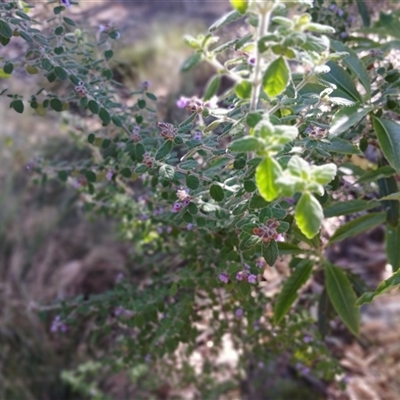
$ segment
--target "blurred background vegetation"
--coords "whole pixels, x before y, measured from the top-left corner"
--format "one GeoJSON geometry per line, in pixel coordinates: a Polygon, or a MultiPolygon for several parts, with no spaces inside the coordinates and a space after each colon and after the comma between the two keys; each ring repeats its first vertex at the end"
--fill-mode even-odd
{"type": "MultiPolygon", "coordinates": [[[[0,103],[0,399],[57,400],[84,399],[237,399],[241,398],[260,399],[399,399],[400,349],[400,314],[399,297],[386,297],[370,306],[363,322],[363,333],[370,338],[363,343],[354,341],[338,328],[335,336],[330,338],[331,351],[347,372],[348,387],[344,392],[329,389],[329,382],[325,382],[323,391],[320,383],[302,378],[284,359],[279,359],[248,374],[248,382],[241,382],[235,374],[235,356],[231,361],[231,370],[208,364],[199,377],[192,364],[178,366],[174,362],[157,365],[147,362],[126,370],[106,361],[114,339],[96,332],[96,321],[91,317],[69,327],[66,333],[52,332],[51,325],[57,313],[51,306],[53,300],[100,294],[112,288],[121,277],[139,285],[147,277],[144,272],[146,260],[138,257],[134,241],[122,240],[118,221],[86,212],[84,203],[74,189],[56,179],[40,180],[32,172],[38,158],[60,163],[85,160],[93,156],[79,121],[82,116],[72,108],[62,114],[50,113],[44,117],[27,110],[21,116],[8,108],[8,99],[1,96],[0,103]],[[40,308],[46,309],[45,313],[37,314],[40,308]]],[[[175,122],[184,117],[174,105],[180,95],[200,95],[213,70],[203,66],[183,75],[179,73],[179,67],[191,52],[184,44],[183,35],[206,32],[208,25],[230,8],[228,0],[158,1],[145,2],[127,1],[82,2],[70,11],[88,36],[94,38],[99,35],[99,24],[112,23],[121,33],[121,40],[117,42],[112,67],[115,79],[122,84],[120,90],[122,96],[137,88],[142,81],[150,81],[152,92],[159,96],[158,113],[161,120],[175,122]]],[[[0,79],[0,90],[11,86],[14,92],[29,96],[37,87],[50,85],[39,75],[30,76],[22,75],[10,80],[0,79]]],[[[379,276],[384,271],[385,261],[380,235],[367,237],[346,245],[375,251],[375,258],[371,270],[379,276]]],[[[365,19],[356,3],[347,0],[333,3],[355,18],[352,23],[339,18],[340,33],[356,26],[361,27],[365,19]]],[[[366,3],[376,30],[383,29],[378,19],[380,10],[389,12],[398,8],[398,2],[378,1],[366,3]]],[[[24,44],[15,40],[15,45],[0,49],[0,55],[17,59],[24,50],[24,44]]],[[[52,7],[39,3],[33,12],[43,16],[50,15],[52,7]]],[[[221,34],[235,35],[240,26],[235,24],[221,34]]],[[[333,2],[316,2],[327,10],[333,2]]],[[[111,319],[116,311],[108,310],[111,319]]]]}

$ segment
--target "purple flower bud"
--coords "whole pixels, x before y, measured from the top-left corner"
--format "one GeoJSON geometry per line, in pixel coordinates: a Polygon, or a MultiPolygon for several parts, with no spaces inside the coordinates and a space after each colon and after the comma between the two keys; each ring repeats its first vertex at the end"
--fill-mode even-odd
{"type": "Polygon", "coordinates": [[[176,103],[176,105],[177,107],[182,109],[188,107],[188,106],[190,103],[190,99],[182,96],[176,103]]]}
{"type": "Polygon", "coordinates": [[[256,275],[252,274],[250,274],[247,278],[248,283],[253,284],[255,284],[257,282],[257,278],[256,275]]]}
{"type": "Polygon", "coordinates": [[[189,231],[194,229],[194,224],[190,223],[188,223],[187,226],[187,230],[189,230],[189,231]]]}
{"type": "Polygon", "coordinates": [[[250,270],[251,267],[249,267],[251,266],[245,263],[244,266],[245,270],[250,270]]]}
{"type": "Polygon", "coordinates": [[[166,231],[168,234],[172,232],[172,227],[171,226],[167,226],[166,229],[166,231]]]}
{"type": "Polygon", "coordinates": [[[329,10],[334,11],[337,9],[337,5],[336,4],[332,4],[329,8],[329,10]]]}
{"type": "Polygon", "coordinates": [[[65,333],[67,330],[67,325],[65,324],[61,321],[61,317],[58,315],[57,315],[52,322],[51,327],[50,329],[52,333],[61,332],[65,333]]]}
{"type": "Polygon", "coordinates": [[[157,232],[160,234],[162,234],[163,230],[164,229],[160,226],[156,228],[157,232]]]}
{"type": "Polygon", "coordinates": [[[344,14],[344,12],[340,7],[337,11],[337,15],[340,17],[342,17],[344,14]]]}
{"type": "Polygon", "coordinates": [[[223,272],[219,274],[218,277],[219,280],[224,283],[228,283],[229,281],[229,276],[227,272],[223,272]]]}
{"type": "Polygon", "coordinates": [[[252,66],[254,66],[256,61],[256,58],[254,57],[249,57],[248,60],[248,64],[252,66]]]}
{"type": "Polygon", "coordinates": [[[151,356],[152,355],[148,354],[145,356],[145,362],[148,363],[151,361],[151,356]]]}
{"type": "Polygon", "coordinates": [[[235,311],[235,315],[238,317],[242,317],[243,315],[243,310],[240,308],[239,308],[235,311]]]}
{"type": "Polygon", "coordinates": [[[150,82],[148,81],[143,81],[142,83],[141,81],[140,88],[142,90],[147,90],[149,88],[150,84],[150,82]]]}
{"type": "Polygon", "coordinates": [[[284,236],[282,234],[278,234],[278,235],[275,240],[278,242],[284,242],[285,240],[284,236]]]}
{"type": "Polygon", "coordinates": [[[344,39],[348,37],[348,36],[347,32],[341,32],[340,35],[341,38],[344,39]]]}

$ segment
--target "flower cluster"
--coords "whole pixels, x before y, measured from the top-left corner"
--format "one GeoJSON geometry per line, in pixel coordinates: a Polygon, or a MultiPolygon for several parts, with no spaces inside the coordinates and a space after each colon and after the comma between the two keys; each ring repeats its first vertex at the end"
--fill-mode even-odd
{"type": "Polygon", "coordinates": [[[307,133],[308,133],[310,139],[313,140],[320,140],[326,138],[328,134],[328,130],[314,125],[311,125],[307,127],[304,132],[307,133]]]}
{"type": "Polygon", "coordinates": [[[130,136],[131,140],[136,143],[140,141],[142,139],[140,133],[140,128],[137,124],[132,131],[131,135],[130,136]]]}
{"type": "Polygon", "coordinates": [[[146,152],[143,156],[143,162],[148,168],[152,168],[154,164],[155,160],[154,156],[153,158],[151,154],[152,153],[146,152]]]}
{"type": "Polygon", "coordinates": [[[185,108],[189,111],[193,112],[194,113],[201,113],[203,112],[205,108],[213,109],[217,108],[217,101],[218,101],[217,97],[213,97],[213,98],[205,102],[204,102],[200,99],[196,97],[189,98],[182,96],[177,102],[176,104],[178,108],[185,108]]]}
{"type": "Polygon", "coordinates": [[[61,321],[61,317],[58,315],[57,315],[52,322],[50,330],[54,333],[59,332],[65,333],[67,330],[67,325],[65,324],[61,321]]]}
{"type": "Polygon", "coordinates": [[[160,130],[160,135],[164,138],[168,140],[173,140],[175,137],[177,132],[177,128],[172,124],[169,123],[159,122],[157,125],[160,130]]]}
{"type": "Polygon", "coordinates": [[[250,266],[247,264],[245,264],[243,270],[238,272],[236,275],[236,280],[238,281],[242,281],[246,280],[247,282],[251,284],[255,284],[257,282],[257,278],[256,275],[250,273],[250,266]]]}
{"type": "Polygon", "coordinates": [[[75,92],[77,93],[79,97],[86,97],[88,92],[82,81],[80,81],[78,85],[74,87],[75,92]]]}
{"type": "Polygon", "coordinates": [[[260,226],[253,229],[253,234],[262,238],[263,242],[266,243],[270,242],[272,239],[276,240],[278,239],[280,235],[277,231],[277,229],[280,225],[279,221],[278,221],[274,219],[268,219],[265,224],[261,224],[260,226]]]}

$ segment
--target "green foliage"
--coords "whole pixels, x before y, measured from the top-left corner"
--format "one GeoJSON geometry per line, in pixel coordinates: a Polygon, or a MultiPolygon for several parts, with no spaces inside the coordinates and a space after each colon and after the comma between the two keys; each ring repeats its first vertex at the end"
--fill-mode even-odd
{"type": "MultiPolygon", "coordinates": [[[[400,73],[392,67],[387,69],[379,52],[388,51],[388,43],[373,42],[374,55],[360,59],[364,44],[357,39],[339,42],[331,26],[320,24],[318,8],[289,19],[285,15],[285,2],[257,2],[231,0],[234,10],[214,23],[207,34],[185,40],[195,52],[182,64],[181,71],[188,71],[202,62],[211,64],[217,73],[209,79],[202,98],[183,98],[179,101],[191,114],[181,124],[158,121],[153,102],[157,100],[145,81],[135,93],[129,106],[121,99],[108,62],[115,53],[100,46],[120,37],[117,30],[107,27],[107,39],[87,46],[85,36],[70,18],[64,17],[65,7],[55,6],[50,34],[31,27],[33,23],[18,3],[3,3],[0,8],[0,41],[4,47],[17,36],[23,37],[30,49],[26,61],[2,60],[3,77],[13,79],[19,69],[32,75],[42,72],[49,82],[63,82],[63,93],[40,90],[28,100],[16,94],[8,94],[11,108],[22,114],[26,103],[39,115],[54,111],[61,113],[73,104],[98,121],[85,136],[96,157],[88,161],[63,164],[40,162],[36,173],[54,177],[75,188],[90,212],[116,217],[121,222],[121,235],[131,242],[142,259],[158,253],[161,258],[150,263],[148,280],[136,288],[125,282],[102,297],[83,302],[61,304],[64,321],[73,322],[77,314],[94,313],[102,330],[110,329],[107,309],[120,306],[132,313],[129,319],[119,318],[117,323],[136,333],[122,338],[113,356],[125,365],[140,364],[147,355],[159,360],[176,355],[183,344],[191,354],[201,333],[200,323],[206,312],[213,312],[210,334],[218,347],[224,334],[232,334],[243,351],[243,357],[280,351],[282,345],[297,355],[304,345],[290,339],[310,325],[301,313],[289,313],[303,284],[314,277],[313,271],[325,270],[325,289],[319,300],[321,334],[325,335],[328,319],[334,310],[353,334],[358,335],[359,313],[352,284],[343,270],[327,262],[324,251],[333,244],[361,234],[378,225],[386,224],[386,243],[388,258],[396,273],[373,292],[364,293],[358,302],[362,304],[398,284],[399,255],[397,243],[399,239],[398,189],[396,177],[400,172],[400,125],[390,119],[393,114],[400,114],[397,99],[400,73]],[[265,268],[272,268],[282,255],[293,257],[289,277],[274,300],[265,295],[259,286],[265,268]],[[257,29],[224,43],[214,32],[244,16],[244,21],[257,29]],[[322,240],[320,232],[327,218],[350,216],[327,240],[322,240]],[[369,145],[385,159],[374,164],[360,163],[369,145]],[[265,302],[272,302],[274,319],[265,317],[265,302]],[[380,202],[365,196],[380,186],[380,202]],[[353,193],[348,188],[345,177],[349,175],[357,189],[353,193]],[[181,262],[179,269],[169,268],[170,257],[181,262]],[[221,87],[222,76],[233,82],[230,89],[221,87]],[[264,337],[274,323],[279,334],[264,337]],[[264,329],[259,335],[253,327],[261,321],[264,329]],[[135,184],[142,188],[143,194],[137,196],[135,184]],[[371,63],[381,67],[370,70],[371,63]]],[[[65,379],[85,393],[88,388],[78,373],[64,373],[65,379]]],[[[369,25],[365,7],[361,4],[360,9],[365,25],[369,25]]]]}

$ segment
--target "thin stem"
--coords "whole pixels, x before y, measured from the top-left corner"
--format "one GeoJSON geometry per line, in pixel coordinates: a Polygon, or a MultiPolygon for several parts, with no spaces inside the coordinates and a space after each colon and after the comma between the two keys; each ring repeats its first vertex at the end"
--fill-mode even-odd
{"type": "Polygon", "coordinates": [[[260,16],[259,25],[257,30],[256,41],[256,46],[255,63],[253,77],[253,87],[250,104],[250,112],[256,110],[258,103],[260,94],[261,82],[261,78],[260,76],[262,63],[261,62],[261,54],[258,47],[258,42],[260,38],[264,35],[268,28],[271,12],[270,10],[268,11],[260,12],[260,16]]]}

